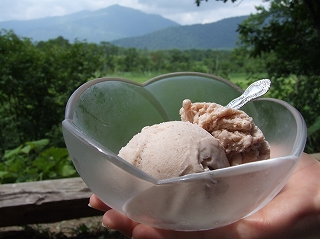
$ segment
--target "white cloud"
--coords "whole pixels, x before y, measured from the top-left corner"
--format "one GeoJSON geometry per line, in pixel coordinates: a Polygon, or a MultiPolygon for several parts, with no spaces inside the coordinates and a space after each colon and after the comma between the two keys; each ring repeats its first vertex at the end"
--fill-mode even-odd
{"type": "MultiPolygon", "coordinates": [[[[190,0],[188,2],[184,0],[179,0],[175,1],[161,1],[161,3],[153,2],[152,8],[151,4],[145,5],[145,11],[152,13],[156,13],[160,14],[165,17],[180,23],[184,25],[199,23],[208,23],[217,21],[228,17],[248,15],[252,13],[256,12],[255,6],[263,4],[262,0],[243,0],[237,3],[228,2],[224,4],[222,1],[210,0],[207,2],[202,2],[199,8],[194,4],[194,1],[190,0]],[[163,2],[168,2],[166,6],[163,2]]],[[[139,2],[143,2],[147,3],[148,0],[139,0],[139,2]]]]}
{"type": "Polygon", "coordinates": [[[51,16],[60,16],[84,10],[88,10],[92,11],[107,7],[116,4],[140,10],[147,13],[158,14],[184,25],[200,23],[207,23],[234,16],[238,16],[247,15],[255,11],[254,6],[263,4],[262,0],[238,0],[238,3],[232,3],[230,2],[224,3],[220,1],[210,0],[207,2],[202,2],[201,6],[197,7],[193,0],[109,0],[54,0],[0,0],[0,21],[17,20],[26,20],[46,17],[51,16]]]}

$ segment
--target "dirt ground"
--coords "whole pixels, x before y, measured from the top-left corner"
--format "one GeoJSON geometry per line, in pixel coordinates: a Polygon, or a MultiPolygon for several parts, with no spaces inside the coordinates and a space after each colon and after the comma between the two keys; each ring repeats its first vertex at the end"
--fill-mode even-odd
{"type": "Polygon", "coordinates": [[[27,228],[18,226],[6,227],[0,228],[0,239],[5,238],[17,238],[48,239],[53,238],[57,239],[64,238],[70,238],[74,239],[81,238],[96,238],[123,239],[127,238],[120,234],[120,233],[103,228],[101,224],[102,223],[101,216],[95,216],[97,217],[79,218],[81,219],[68,220],[60,222],[46,224],[32,225],[28,225],[27,228]]]}

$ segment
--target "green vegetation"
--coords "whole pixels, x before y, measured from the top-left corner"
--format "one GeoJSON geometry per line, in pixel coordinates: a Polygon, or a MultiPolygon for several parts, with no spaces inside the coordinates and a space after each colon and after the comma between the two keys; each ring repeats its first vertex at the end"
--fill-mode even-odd
{"type": "MultiPolygon", "coordinates": [[[[278,60],[279,56],[274,52],[268,53],[262,52],[252,58],[252,52],[248,48],[250,35],[243,33],[243,46],[232,51],[191,49],[182,51],[177,49],[152,51],[118,47],[106,42],[95,44],[78,41],[72,43],[61,37],[44,42],[33,43],[29,38],[18,37],[13,31],[0,31],[0,151],[1,155],[0,168],[0,183],[6,183],[70,177],[77,175],[68,156],[63,140],[61,129],[61,123],[64,117],[65,104],[74,90],[82,84],[91,79],[102,77],[117,77],[126,78],[141,83],[156,76],[170,72],[189,71],[208,73],[220,76],[233,82],[244,88],[254,80],[267,77],[272,79],[273,85],[267,96],[282,99],[292,104],[303,114],[309,128],[308,142],[306,152],[319,152],[319,115],[320,109],[319,88],[319,75],[308,65],[308,74],[303,74],[299,71],[290,70],[291,64],[287,63],[288,72],[292,74],[286,74],[276,67],[284,67],[278,60]],[[279,64],[274,66],[273,61],[279,64]]],[[[249,18],[243,25],[244,29],[250,29],[251,22],[257,20],[249,18]]]]}
{"type": "Polygon", "coordinates": [[[11,150],[6,150],[2,158],[2,162],[0,165],[0,184],[31,181],[37,181],[42,180],[64,178],[78,176],[78,175],[73,166],[67,150],[66,148],[58,148],[53,146],[47,147],[50,141],[46,139],[35,141],[27,142],[11,150]]]}

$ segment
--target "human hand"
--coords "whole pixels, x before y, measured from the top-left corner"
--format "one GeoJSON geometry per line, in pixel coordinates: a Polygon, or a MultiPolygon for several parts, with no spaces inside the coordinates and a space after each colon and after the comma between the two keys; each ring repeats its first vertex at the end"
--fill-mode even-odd
{"type": "Polygon", "coordinates": [[[125,235],[137,239],[162,239],[181,238],[185,239],[192,238],[192,239],[201,238],[238,239],[291,238],[289,239],[300,238],[320,238],[320,163],[310,155],[302,154],[301,158],[294,172],[285,186],[273,200],[257,212],[250,216],[234,223],[223,227],[204,231],[196,231],[188,232],[164,230],[155,228],[132,221],[124,215],[112,209],[104,204],[96,195],[92,195],[90,199],[90,204],[92,207],[106,212],[103,217],[103,224],[107,227],[121,232],[125,235]]]}

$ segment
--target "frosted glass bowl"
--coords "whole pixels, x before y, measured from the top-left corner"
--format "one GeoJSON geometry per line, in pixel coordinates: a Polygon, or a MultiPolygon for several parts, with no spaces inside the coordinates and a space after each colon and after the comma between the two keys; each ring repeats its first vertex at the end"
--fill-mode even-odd
{"type": "Polygon", "coordinates": [[[223,226],[232,223],[257,211],[270,201],[283,187],[292,173],[304,148],[306,139],[306,128],[304,120],[297,110],[284,101],[267,98],[256,100],[247,104],[243,109],[253,118],[256,124],[264,133],[271,146],[272,159],[201,173],[163,180],[157,180],[141,171],[117,156],[118,151],[144,126],[171,120],[180,120],[179,111],[183,100],[187,98],[194,102],[214,102],[224,105],[241,94],[242,90],[234,84],[213,75],[187,72],[163,75],[152,79],[141,85],[124,79],[114,78],[103,78],[90,81],[79,87],[70,98],[66,107],[65,119],[62,123],[64,138],[76,169],[89,188],[106,204],[137,222],[160,228],[176,230],[205,230],[223,226]]]}

